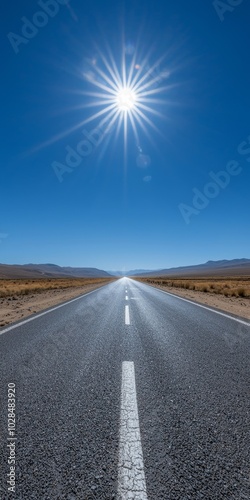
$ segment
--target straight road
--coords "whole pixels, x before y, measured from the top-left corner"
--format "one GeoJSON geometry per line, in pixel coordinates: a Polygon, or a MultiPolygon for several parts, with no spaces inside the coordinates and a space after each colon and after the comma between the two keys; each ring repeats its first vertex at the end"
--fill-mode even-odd
{"type": "Polygon", "coordinates": [[[0,330],[1,430],[1,499],[129,500],[222,500],[250,500],[250,326],[248,322],[217,313],[143,284],[124,278],[48,312],[10,328],[0,330]],[[14,383],[16,392],[16,441],[8,440],[7,388],[9,383],[14,383]],[[15,461],[15,493],[7,492],[10,450],[9,443],[14,443],[15,461]]]}

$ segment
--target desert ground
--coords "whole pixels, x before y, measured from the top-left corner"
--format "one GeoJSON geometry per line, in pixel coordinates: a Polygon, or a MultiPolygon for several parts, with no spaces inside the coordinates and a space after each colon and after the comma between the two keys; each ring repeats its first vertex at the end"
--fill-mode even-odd
{"type": "Polygon", "coordinates": [[[103,278],[87,278],[89,279],[79,278],[74,279],[68,278],[63,278],[45,279],[0,279],[0,328],[50,307],[89,292],[102,286],[114,280],[113,279],[103,278]]]}
{"type": "Polygon", "coordinates": [[[140,281],[177,295],[221,310],[250,320],[250,276],[228,277],[204,277],[186,278],[182,279],[178,278],[170,278],[164,277],[136,278],[140,281]]]}
{"type": "MultiPolygon", "coordinates": [[[[0,327],[6,326],[14,322],[25,318],[33,314],[91,291],[113,281],[114,278],[54,278],[50,279],[45,278],[41,279],[0,279],[0,327]]],[[[238,277],[198,278],[186,279],[162,277],[152,278],[135,278],[140,281],[180,296],[221,310],[250,320],[250,276],[238,277]]]]}

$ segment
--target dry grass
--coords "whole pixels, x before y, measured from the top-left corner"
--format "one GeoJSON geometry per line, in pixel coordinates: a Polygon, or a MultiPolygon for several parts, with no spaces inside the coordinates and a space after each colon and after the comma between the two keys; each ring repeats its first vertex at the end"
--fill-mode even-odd
{"type": "Polygon", "coordinates": [[[226,297],[239,297],[250,298],[250,276],[238,277],[233,277],[204,278],[184,279],[170,278],[164,277],[140,278],[136,278],[141,282],[169,287],[172,288],[179,288],[207,293],[224,295],[226,297]]]}
{"type": "Polygon", "coordinates": [[[50,290],[64,290],[70,288],[78,288],[88,285],[100,285],[105,284],[114,280],[113,278],[53,278],[49,279],[43,278],[45,279],[14,279],[16,280],[8,279],[0,279],[0,298],[22,296],[44,292],[50,290]]]}

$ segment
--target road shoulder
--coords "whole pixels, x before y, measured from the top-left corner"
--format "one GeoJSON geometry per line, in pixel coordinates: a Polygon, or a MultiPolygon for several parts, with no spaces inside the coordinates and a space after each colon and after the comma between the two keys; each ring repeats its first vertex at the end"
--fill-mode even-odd
{"type": "Polygon", "coordinates": [[[14,322],[25,319],[34,314],[77,297],[85,294],[106,285],[108,283],[103,283],[101,284],[86,285],[81,287],[71,287],[66,289],[48,290],[43,292],[13,297],[1,298],[0,321],[0,328],[11,324],[14,322]]]}
{"type": "Polygon", "coordinates": [[[247,319],[250,319],[250,300],[246,298],[226,297],[207,292],[208,293],[202,292],[189,290],[185,290],[177,288],[154,284],[153,286],[148,283],[151,286],[167,292],[174,295],[193,301],[206,306],[211,307],[230,314],[247,319]]]}

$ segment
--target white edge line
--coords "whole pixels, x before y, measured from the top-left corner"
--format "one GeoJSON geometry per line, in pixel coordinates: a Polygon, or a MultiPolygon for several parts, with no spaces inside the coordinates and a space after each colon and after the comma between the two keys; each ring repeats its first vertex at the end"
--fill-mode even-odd
{"type": "Polygon", "coordinates": [[[120,418],[119,460],[118,467],[118,500],[134,499],[141,500],[147,500],[146,482],[144,468],[143,456],[140,431],[138,410],[136,390],[135,374],[133,362],[126,361],[122,363],[121,409],[120,418]]]}
{"type": "Polygon", "coordinates": [[[220,315],[238,322],[247,326],[250,326],[250,323],[234,317],[222,312],[218,311],[214,309],[192,301],[192,300],[184,298],[174,294],[160,289],[152,285],[147,285],[150,286],[156,290],[169,295],[176,298],[190,303],[197,306],[215,313],[220,315]]]}
{"type": "Polygon", "coordinates": [[[76,301],[81,299],[86,296],[95,292],[99,290],[101,288],[97,288],[97,289],[82,295],[69,301],[59,305],[41,313],[39,313],[32,317],[22,321],[18,323],[8,327],[3,330],[0,331],[0,335],[1,335],[7,332],[25,324],[45,315],[49,313],[76,301]]]}

